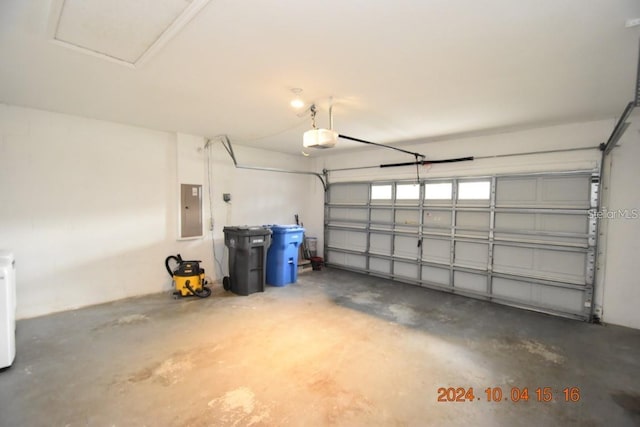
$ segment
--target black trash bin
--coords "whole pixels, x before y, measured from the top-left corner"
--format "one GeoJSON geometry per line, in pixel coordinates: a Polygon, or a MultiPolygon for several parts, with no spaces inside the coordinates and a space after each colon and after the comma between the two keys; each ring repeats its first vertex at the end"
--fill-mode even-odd
{"type": "Polygon", "coordinates": [[[239,295],[245,296],[257,292],[264,292],[265,284],[265,273],[267,250],[271,243],[271,230],[260,226],[231,226],[224,227],[225,243],[229,251],[229,276],[223,277],[223,288],[239,295]]]}

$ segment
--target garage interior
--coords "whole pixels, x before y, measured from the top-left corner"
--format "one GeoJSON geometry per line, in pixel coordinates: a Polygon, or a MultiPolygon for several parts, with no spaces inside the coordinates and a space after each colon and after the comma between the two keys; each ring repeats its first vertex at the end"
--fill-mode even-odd
{"type": "Polygon", "coordinates": [[[640,244],[640,114],[640,3],[634,0],[553,2],[455,1],[243,3],[213,0],[122,1],[10,0],[0,4],[0,250],[15,258],[15,309],[9,301],[9,267],[0,270],[0,351],[15,315],[15,360],[0,372],[0,426],[153,425],[207,426],[314,425],[640,425],[640,290],[636,262],[640,244]],[[244,296],[225,290],[224,278],[233,276],[226,227],[299,222],[325,264],[313,271],[301,249],[296,282],[244,296]],[[166,274],[165,259],[176,254],[200,262],[210,283],[210,297],[173,298],[174,280],[166,274]]]}

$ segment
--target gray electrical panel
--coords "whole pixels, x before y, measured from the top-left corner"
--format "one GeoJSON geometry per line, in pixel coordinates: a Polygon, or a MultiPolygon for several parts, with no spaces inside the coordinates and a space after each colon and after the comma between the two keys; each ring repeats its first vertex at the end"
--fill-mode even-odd
{"type": "Polygon", "coordinates": [[[203,235],[202,216],[202,185],[194,184],[181,184],[180,221],[180,238],[199,237],[203,235]]]}

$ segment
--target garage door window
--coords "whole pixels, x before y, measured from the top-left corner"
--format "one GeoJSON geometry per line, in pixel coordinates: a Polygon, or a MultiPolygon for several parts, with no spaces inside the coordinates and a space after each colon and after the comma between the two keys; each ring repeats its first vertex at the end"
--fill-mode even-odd
{"type": "Polygon", "coordinates": [[[396,191],[396,198],[400,200],[416,200],[419,198],[420,188],[419,184],[398,184],[396,191]]]}
{"type": "Polygon", "coordinates": [[[451,200],[452,196],[452,183],[448,182],[446,183],[429,183],[425,184],[425,191],[424,200],[451,200]]]}
{"type": "Polygon", "coordinates": [[[460,182],[458,186],[458,200],[488,200],[490,197],[490,192],[491,186],[490,181],[475,181],[473,182],[460,182]]]}
{"type": "Polygon", "coordinates": [[[392,196],[392,187],[389,183],[389,185],[376,185],[372,186],[371,197],[372,200],[391,200],[392,196]]]}

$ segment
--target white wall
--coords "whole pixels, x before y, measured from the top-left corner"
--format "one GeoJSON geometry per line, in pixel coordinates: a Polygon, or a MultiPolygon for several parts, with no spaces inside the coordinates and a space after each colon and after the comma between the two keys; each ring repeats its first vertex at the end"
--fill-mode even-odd
{"type": "MultiPolygon", "coordinates": [[[[211,254],[211,233],[208,228],[204,239],[177,241],[178,184],[181,179],[207,179],[205,140],[201,137],[156,131],[113,123],[0,104],[0,247],[14,251],[17,261],[18,317],[23,318],[139,295],[171,290],[171,281],[164,267],[164,259],[169,255],[179,253],[186,257],[202,259],[209,276],[219,276],[211,254]]],[[[293,213],[300,213],[304,219],[313,177],[237,170],[220,144],[211,146],[215,239],[219,257],[225,256],[221,228],[226,224],[293,223],[293,213]],[[228,205],[222,201],[222,192],[231,192],[234,200],[228,205]]],[[[306,166],[305,159],[236,146],[237,155],[244,163],[265,166],[289,167],[297,162],[297,169],[306,166]]],[[[206,209],[204,217],[206,225],[209,216],[206,209]]],[[[205,207],[209,203],[205,190],[205,207]]]]}
{"type": "MultiPolygon", "coordinates": [[[[561,125],[513,132],[427,142],[418,142],[396,145],[404,149],[421,153],[433,160],[472,156],[479,157],[536,151],[541,151],[585,147],[596,147],[607,138],[615,121],[608,120],[561,125]]],[[[599,150],[593,150],[512,157],[481,159],[463,163],[435,165],[420,168],[420,178],[455,176],[465,176],[501,173],[591,169],[596,168],[600,158],[599,150]]],[[[336,169],[401,162],[410,162],[414,160],[412,156],[387,149],[373,148],[365,148],[356,152],[345,152],[329,155],[316,159],[316,169],[336,169]]],[[[331,182],[392,179],[416,179],[416,167],[401,167],[399,168],[375,168],[351,171],[331,172],[330,177],[331,182]]]]}
{"type": "MultiPolygon", "coordinates": [[[[295,213],[304,224],[307,236],[318,236],[322,234],[323,226],[322,218],[315,215],[315,211],[323,212],[323,204],[314,204],[313,197],[317,194],[324,194],[320,181],[313,176],[242,169],[236,169],[231,158],[220,141],[214,138],[208,148],[212,169],[211,184],[213,204],[214,235],[216,244],[216,257],[223,266],[223,273],[228,274],[227,254],[224,245],[223,226],[231,225],[295,224],[295,213]],[[231,202],[225,203],[222,198],[224,193],[231,193],[231,202]]],[[[237,162],[241,165],[306,171],[310,170],[310,162],[303,157],[273,152],[237,145],[233,145],[237,162]]],[[[206,208],[205,222],[209,223],[211,216],[206,208]]]]}
{"type": "Polygon", "coordinates": [[[601,257],[601,266],[604,270],[603,305],[602,319],[606,322],[640,329],[640,276],[638,268],[638,259],[640,252],[640,194],[638,187],[640,183],[640,113],[636,110],[632,116],[631,124],[610,156],[605,170],[603,212],[604,217],[601,221],[601,249],[604,253],[601,257]]]}

